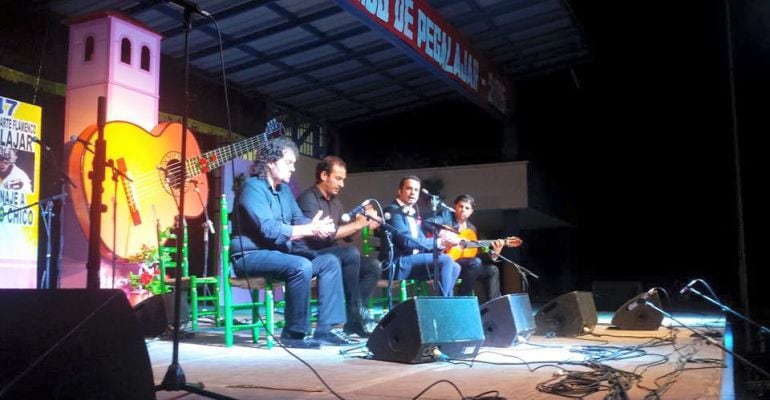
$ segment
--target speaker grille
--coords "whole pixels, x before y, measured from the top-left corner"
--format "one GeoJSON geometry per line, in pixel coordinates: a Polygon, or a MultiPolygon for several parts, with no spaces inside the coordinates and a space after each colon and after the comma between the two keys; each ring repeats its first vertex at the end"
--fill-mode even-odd
{"type": "Polygon", "coordinates": [[[374,359],[410,363],[420,363],[436,361],[439,353],[447,357],[456,359],[473,358],[484,341],[484,336],[476,297],[416,297],[399,304],[390,311],[377,325],[367,343],[374,359]]]}
{"type": "Polygon", "coordinates": [[[552,300],[541,308],[535,315],[535,321],[537,328],[536,332],[541,335],[566,336],[577,336],[582,335],[592,330],[597,323],[597,315],[592,293],[590,292],[573,291],[560,296],[552,300]]]}

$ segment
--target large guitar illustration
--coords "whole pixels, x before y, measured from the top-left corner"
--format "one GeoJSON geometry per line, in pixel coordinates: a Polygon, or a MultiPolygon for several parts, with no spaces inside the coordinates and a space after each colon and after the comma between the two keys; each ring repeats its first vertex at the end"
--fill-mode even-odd
{"type": "MultiPolygon", "coordinates": [[[[105,124],[104,137],[107,143],[106,161],[112,163],[122,174],[113,174],[109,166],[105,172],[103,201],[106,210],[102,217],[101,236],[101,249],[103,257],[111,257],[113,251],[119,258],[124,259],[140,252],[142,245],[155,246],[156,231],[156,219],[163,226],[172,226],[177,215],[181,185],[175,183],[184,167],[187,179],[184,185],[185,207],[185,217],[194,217],[201,214],[208,198],[208,186],[206,173],[239,156],[261,147],[268,140],[283,134],[283,126],[273,119],[262,134],[201,154],[200,148],[192,133],[187,130],[187,160],[181,163],[181,150],[182,126],[178,123],[165,122],[158,125],[150,132],[132,123],[123,121],[112,121],[105,124]],[[113,226],[115,230],[115,240],[113,240],[113,226]]],[[[89,209],[91,202],[91,182],[89,178],[94,156],[91,151],[98,135],[97,127],[93,125],[81,132],[70,153],[68,167],[69,176],[75,181],[77,188],[70,190],[75,214],[82,230],[88,236],[90,220],[89,209]]]]}

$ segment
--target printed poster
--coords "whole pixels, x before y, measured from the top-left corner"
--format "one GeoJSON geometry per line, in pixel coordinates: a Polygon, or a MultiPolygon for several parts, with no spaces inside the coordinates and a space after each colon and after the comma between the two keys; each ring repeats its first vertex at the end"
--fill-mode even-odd
{"type": "Polygon", "coordinates": [[[41,130],[41,107],[0,96],[0,288],[36,288],[38,236],[38,225],[40,217],[39,200],[39,179],[42,150],[36,140],[40,138],[41,130]]]}

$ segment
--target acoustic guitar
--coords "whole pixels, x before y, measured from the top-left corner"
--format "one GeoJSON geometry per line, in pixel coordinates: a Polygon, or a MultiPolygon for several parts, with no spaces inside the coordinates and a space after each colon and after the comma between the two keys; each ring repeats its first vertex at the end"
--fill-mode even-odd
{"type": "MultiPolygon", "coordinates": [[[[120,121],[107,122],[104,129],[104,137],[107,143],[106,160],[123,173],[114,175],[109,167],[105,172],[103,199],[104,209],[101,230],[101,252],[104,257],[111,257],[113,251],[121,260],[141,252],[143,246],[156,247],[156,221],[163,226],[172,226],[178,213],[178,204],[181,186],[185,199],[185,217],[196,217],[202,213],[207,201],[209,188],[205,174],[219,167],[232,159],[259,148],[268,140],[283,134],[283,125],[272,119],[262,134],[201,154],[200,148],[192,133],[187,130],[187,160],[181,161],[182,124],[174,122],[165,122],[158,125],[150,132],[130,122],[120,121]],[[185,168],[186,183],[182,185],[175,183],[181,175],[182,168],[185,168]],[[112,228],[116,228],[114,242],[112,228]]],[[[69,156],[68,173],[78,187],[70,190],[75,215],[84,233],[88,237],[90,219],[89,214],[92,186],[89,176],[93,168],[93,143],[97,140],[98,133],[96,125],[92,125],[79,134],[69,156]]]]}
{"type": "MultiPolygon", "coordinates": [[[[459,244],[444,250],[454,261],[461,258],[471,258],[476,256],[479,248],[489,248],[495,240],[478,240],[476,232],[471,229],[462,229],[458,235],[462,238],[459,244]]],[[[514,235],[503,239],[506,247],[517,247],[522,244],[522,240],[514,235]]]]}

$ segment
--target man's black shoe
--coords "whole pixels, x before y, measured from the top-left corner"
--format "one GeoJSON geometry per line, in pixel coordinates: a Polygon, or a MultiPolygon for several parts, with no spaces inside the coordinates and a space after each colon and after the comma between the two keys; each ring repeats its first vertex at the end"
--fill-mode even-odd
{"type": "Polygon", "coordinates": [[[314,340],[319,342],[324,345],[339,346],[344,346],[356,344],[358,342],[348,338],[341,329],[332,329],[331,331],[325,332],[318,332],[317,330],[313,336],[314,340]]]}
{"type": "Polygon", "coordinates": [[[281,336],[281,343],[284,347],[295,348],[315,349],[319,349],[321,345],[320,341],[310,338],[306,337],[298,338],[294,338],[287,336],[281,336]]]}
{"type": "Polygon", "coordinates": [[[371,331],[367,330],[363,324],[359,322],[360,323],[346,323],[343,329],[344,333],[348,335],[353,335],[353,334],[357,335],[362,338],[367,338],[371,335],[371,331]]]}

